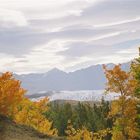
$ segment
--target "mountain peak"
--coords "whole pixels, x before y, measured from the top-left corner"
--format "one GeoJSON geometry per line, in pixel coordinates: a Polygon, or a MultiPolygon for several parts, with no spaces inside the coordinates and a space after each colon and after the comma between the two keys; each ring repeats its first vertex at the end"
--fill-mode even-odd
{"type": "MultiPolygon", "coordinates": [[[[55,90],[59,91],[64,90],[95,90],[104,89],[106,81],[102,65],[94,65],[83,69],[69,73],[67,73],[57,68],[54,68],[49,71],[45,73],[40,74],[26,75],[24,77],[20,76],[18,76],[18,79],[22,81],[22,84],[24,88],[29,90],[30,93],[36,93],[42,91],[50,91],[55,90]]],[[[123,63],[122,66],[123,70],[128,70],[129,68],[129,64],[127,63],[123,63]]],[[[110,68],[112,68],[114,64],[105,64],[110,68]]]]}
{"type": "Polygon", "coordinates": [[[61,70],[55,67],[56,68],[54,68],[49,71],[56,72],[61,71],[61,70]]]}
{"type": "Polygon", "coordinates": [[[46,73],[48,74],[46,75],[50,74],[55,74],[64,73],[62,74],[67,73],[57,68],[54,68],[52,69],[46,73]]]}

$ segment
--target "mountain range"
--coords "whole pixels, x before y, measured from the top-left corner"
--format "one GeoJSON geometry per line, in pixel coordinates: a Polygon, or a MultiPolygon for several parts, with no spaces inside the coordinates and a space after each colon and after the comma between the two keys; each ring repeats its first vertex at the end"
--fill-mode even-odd
{"type": "MultiPolygon", "coordinates": [[[[99,65],[93,65],[89,67],[72,72],[70,72],[68,73],[63,71],[56,68],[53,69],[45,73],[41,73],[25,74],[19,75],[15,74],[15,77],[21,81],[22,81],[22,87],[28,90],[28,94],[39,93],[47,91],[60,91],[67,90],[71,91],[84,90],[100,90],[105,88],[106,79],[104,73],[102,66],[103,65],[97,64],[99,65]]],[[[123,70],[129,70],[130,63],[123,63],[121,66],[123,70]]],[[[106,65],[109,68],[111,68],[115,65],[111,63],[106,65]]]]}

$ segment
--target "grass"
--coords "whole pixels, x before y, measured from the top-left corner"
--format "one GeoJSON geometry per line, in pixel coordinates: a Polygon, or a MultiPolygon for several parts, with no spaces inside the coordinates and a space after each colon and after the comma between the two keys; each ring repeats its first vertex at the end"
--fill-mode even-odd
{"type": "Polygon", "coordinates": [[[5,117],[0,115],[0,140],[65,140],[65,138],[54,137],[50,137],[42,134],[38,132],[32,128],[26,126],[20,125],[19,125],[15,123],[9,119],[5,117]]]}

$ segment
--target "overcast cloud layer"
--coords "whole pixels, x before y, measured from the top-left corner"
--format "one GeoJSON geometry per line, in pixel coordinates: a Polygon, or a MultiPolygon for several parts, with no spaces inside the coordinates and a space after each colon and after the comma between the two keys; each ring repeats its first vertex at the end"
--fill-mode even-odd
{"type": "Polygon", "coordinates": [[[67,71],[72,71],[95,64],[111,63],[109,62],[118,63],[129,61],[138,55],[138,47],[140,44],[140,0],[0,0],[0,71],[11,71],[19,73],[45,72],[55,67],[67,71]]]}

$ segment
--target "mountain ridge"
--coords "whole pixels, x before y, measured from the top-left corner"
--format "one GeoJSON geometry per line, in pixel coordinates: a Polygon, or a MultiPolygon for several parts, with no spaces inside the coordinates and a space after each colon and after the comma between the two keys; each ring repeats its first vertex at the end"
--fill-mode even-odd
{"type": "MultiPolygon", "coordinates": [[[[36,93],[41,91],[45,91],[58,90],[56,91],[65,90],[97,90],[104,89],[106,81],[103,69],[101,64],[97,64],[99,65],[95,65],[89,66],[89,67],[74,71],[75,72],[67,72],[60,70],[57,68],[55,68],[45,73],[35,73],[19,75],[15,74],[15,77],[21,81],[22,81],[22,87],[28,90],[28,93],[36,93]]],[[[130,66],[130,62],[126,63],[123,63],[121,67],[125,70],[128,70],[130,66]]],[[[109,68],[111,68],[116,64],[110,63],[106,65],[109,68]]]]}

